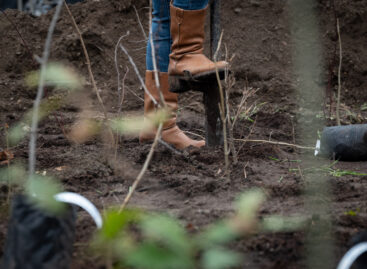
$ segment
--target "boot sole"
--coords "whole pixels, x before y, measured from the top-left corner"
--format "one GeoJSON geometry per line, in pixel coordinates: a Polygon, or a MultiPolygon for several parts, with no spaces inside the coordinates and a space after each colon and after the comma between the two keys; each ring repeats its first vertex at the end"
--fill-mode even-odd
{"type": "MultiPolygon", "coordinates": [[[[206,84],[216,82],[217,80],[217,76],[215,71],[213,71],[202,73],[196,75],[192,75],[189,71],[184,71],[184,76],[169,76],[170,91],[177,94],[182,93],[189,91],[205,92],[209,90],[208,87],[205,87],[206,84]]],[[[221,81],[225,78],[225,69],[218,69],[218,74],[221,81]]]]}

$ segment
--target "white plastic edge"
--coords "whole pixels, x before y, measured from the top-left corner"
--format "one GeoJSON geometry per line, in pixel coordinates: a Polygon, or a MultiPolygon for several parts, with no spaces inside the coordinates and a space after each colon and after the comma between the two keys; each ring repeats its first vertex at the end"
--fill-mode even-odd
{"type": "Polygon", "coordinates": [[[321,144],[320,140],[317,140],[316,142],[315,151],[314,155],[317,156],[319,153],[321,144]]]}
{"type": "Polygon", "coordinates": [[[362,254],[365,252],[367,252],[367,242],[362,242],[364,243],[360,243],[351,248],[343,257],[339,263],[337,267],[337,269],[349,269],[357,258],[362,254]]]}
{"type": "Polygon", "coordinates": [[[102,218],[98,210],[89,200],[82,196],[76,193],[66,192],[61,192],[63,193],[56,194],[54,197],[57,201],[76,205],[80,207],[89,213],[89,214],[93,219],[98,229],[102,228],[103,222],[102,218]]]}

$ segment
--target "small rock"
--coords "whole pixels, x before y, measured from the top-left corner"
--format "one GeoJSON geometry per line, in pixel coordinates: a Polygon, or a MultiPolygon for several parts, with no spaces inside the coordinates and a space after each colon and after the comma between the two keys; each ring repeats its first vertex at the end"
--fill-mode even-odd
{"type": "Polygon", "coordinates": [[[238,7],[234,9],[234,12],[237,14],[241,12],[242,10],[242,9],[238,7]]]}

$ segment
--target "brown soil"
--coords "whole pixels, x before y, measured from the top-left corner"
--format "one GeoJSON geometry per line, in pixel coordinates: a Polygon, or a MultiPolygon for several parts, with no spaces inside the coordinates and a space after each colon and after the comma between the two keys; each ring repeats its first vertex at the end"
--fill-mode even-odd
{"type": "MultiPolygon", "coordinates": [[[[224,217],[231,211],[233,199],[240,193],[252,187],[260,187],[267,192],[267,201],[261,209],[260,215],[274,214],[289,215],[305,212],[303,190],[305,185],[302,176],[289,169],[297,169],[299,163],[290,161],[300,159],[300,150],[261,143],[254,144],[238,142],[239,164],[231,167],[231,184],[223,182],[224,157],[222,148],[191,151],[189,157],[181,156],[160,145],[156,151],[148,172],[130,204],[137,207],[171,213],[198,230],[217,219],[224,217]]],[[[291,59],[292,43],[290,38],[288,10],[283,0],[256,1],[228,0],[223,2],[224,41],[230,53],[236,53],[233,65],[236,84],[230,95],[231,104],[238,104],[247,80],[250,87],[260,88],[251,101],[266,104],[253,116],[257,124],[242,120],[235,126],[235,138],[245,138],[251,133],[251,139],[270,139],[291,143],[298,142],[297,121],[300,112],[294,88],[291,59]]],[[[59,179],[67,190],[81,193],[94,202],[100,209],[121,203],[142,165],[151,146],[140,145],[137,137],[125,137],[118,149],[118,159],[115,163],[106,155],[104,139],[98,137],[82,145],[73,144],[65,138],[61,126],[67,131],[84,110],[101,118],[100,108],[91,87],[88,83],[83,92],[72,98],[59,110],[42,121],[39,133],[37,170],[45,171],[59,179]]],[[[144,39],[131,0],[87,0],[70,7],[83,33],[101,95],[111,117],[116,115],[117,84],[114,66],[114,47],[120,36],[130,30],[130,36],[123,42],[143,74],[145,61],[144,39]]],[[[364,48],[367,41],[367,3],[362,1],[335,0],[336,15],[340,18],[344,53],[342,102],[351,113],[343,113],[343,123],[367,123],[367,112],[360,107],[367,102],[367,52],[364,48]]],[[[21,120],[23,114],[30,108],[35,97],[35,90],[29,90],[24,84],[24,74],[38,67],[5,15],[0,14],[0,93],[1,148],[6,148],[5,124],[12,125],[21,120]]],[[[336,241],[335,264],[347,247],[347,243],[353,234],[367,228],[367,176],[348,176],[328,178],[332,191],[331,213],[336,241]],[[346,214],[349,210],[357,211],[356,217],[346,214]]],[[[298,232],[258,235],[236,242],[235,248],[246,253],[246,268],[304,268],[304,233],[298,232]]],[[[88,75],[79,40],[67,15],[64,11],[58,22],[53,42],[51,58],[71,65],[88,79],[88,75]]],[[[326,63],[325,80],[334,95],[337,84],[337,63],[334,59],[336,41],[332,1],[320,0],[317,7],[320,18],[326,63]]],[[[44,41],[52,14],[36,18],[9,9],[6,14],[17,26],[31,53],[41,55],[44,41]]],[[[104,268],[100,260],[89,255],[87,245],[95,228],[91,220],[83,211],[78,215],[77,240],[72,268],[104,268]]],[[[200,93],[185,93],[180,99],[179,127],[204,136],[203,111],[200,93]]],[[[7,218],[6,210],[7,186],[0,186],[0,257],[6,232],[7,218]]],[[[141,98],[143,94],[137,79],[125,57],[119,54],[120,72],[125,72],[127,66],[131,69],[124,84],[141,98]]],[[[142,113],[143,102],[127,90],[122,112],[128,114],[142,113]]],[[[25,141],[11,150],[17,161],[26,163],[29,144],[25,141]]],[[[336,165],[336,169],[367,172],[366,163],[340,163],[336,165]]],[[[135,4],[143,24],[148,28],[147,1],[139,0],[135,4]]],[[[47,97],[53,94],[53,89],[47,89],[47,97]]],[[[329,125],[336,124],[329,119],[329,125]]]]}

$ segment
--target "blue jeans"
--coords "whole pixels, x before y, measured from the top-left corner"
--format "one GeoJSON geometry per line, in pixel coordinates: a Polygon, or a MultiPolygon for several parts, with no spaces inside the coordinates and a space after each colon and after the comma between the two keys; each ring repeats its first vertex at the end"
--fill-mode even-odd
{"type": "MultiPolygon", "coordinates": [[[[153,41],[155,49],[155,55],[157,66],[158,71],[163,72],[167,72],[169,63],[169,55],[171,51],[171,44],[172,42],[170,32],[170,0],[153,0],[152,27],[152,34],[149,38],[153,37],[153,41]]],[[[187,10],[196,10],[205,8],[207,5],[209,0],[173,0],[173,5],[176,7],[187,10]]],[[[146,56],[146,70],[154,70],[153,66],[151,45],[149,40],[148,42],[146,56]]]]}

